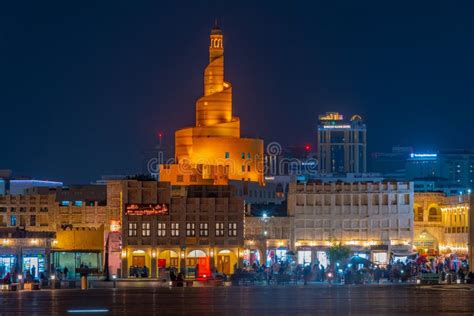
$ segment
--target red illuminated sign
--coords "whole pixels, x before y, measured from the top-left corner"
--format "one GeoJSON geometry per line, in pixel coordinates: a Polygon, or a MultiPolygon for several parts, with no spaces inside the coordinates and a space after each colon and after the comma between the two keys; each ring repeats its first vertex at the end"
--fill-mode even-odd
{"type": "Polygon", "coordinates": [[[127,204],[126,207],[125,215],[147,216],[152,215],[165,215],[169,214],[168,206],[165,204],[127,204]]]}

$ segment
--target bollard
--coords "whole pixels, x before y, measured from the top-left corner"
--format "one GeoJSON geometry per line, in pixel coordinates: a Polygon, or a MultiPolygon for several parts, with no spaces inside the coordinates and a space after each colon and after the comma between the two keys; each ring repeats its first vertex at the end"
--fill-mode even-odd
{"type": "Polygon", "coordinates": [[[86,290],[88,288],[88,284],[87,277],[86,275],[82,275],[81,278],[81,290],[86,290]]]}

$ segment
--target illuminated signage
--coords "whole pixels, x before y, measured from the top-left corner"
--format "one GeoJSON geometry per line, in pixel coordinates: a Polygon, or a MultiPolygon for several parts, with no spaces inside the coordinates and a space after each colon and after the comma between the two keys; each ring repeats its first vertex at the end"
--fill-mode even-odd
{"type": "Polygon", "coordinates": [[[324,115],[320,115],[319,118],[319,120],[326,121],[338,121],[343,120],[343,115],[336,112],[328,112],[324,115]]]}
{"type": "Polygon", "coordinates": [[[411,153],[410,156],[412,158],[436,158],[437,156],[437,154],[433,154],[421,153],[419,154],[415,153],[411,153]]]}
{"type": "Polygon", "coordinates": [[[349,129],[352,127],[349,125],[324,125],[323,128],[326,129],[349,129]]]}
{"type": "Polygon", "coordinates": [[[127,204],[126,207],[125,215],[147,216],[152,215],[168,215],[169,213],[168,206],[165,204],[127,204]]]}

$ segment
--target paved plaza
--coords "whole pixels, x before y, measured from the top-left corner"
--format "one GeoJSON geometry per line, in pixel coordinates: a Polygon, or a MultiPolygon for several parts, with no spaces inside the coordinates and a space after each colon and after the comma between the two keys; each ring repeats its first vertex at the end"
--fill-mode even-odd
{"type": "Polygon", "coordinates": [[[291,314],[306,315],[320,314],[363,315],[400,314],[429,314],[434,315],[461,314],[470,315],[474,314],[474,287],[466,285],[440,286],[394,285],[343,286],[339,285],[279,286],[202,287],[182,288],[155,287],[145,284],[134,283],[127,287],[92,289],[86,290],[72,289],[8,292],[0,292],[0,315],[71,315],[75,314],[120,315],[188,314],[199,315],[219,314],[234,315],[287,315],[291,314]]]}

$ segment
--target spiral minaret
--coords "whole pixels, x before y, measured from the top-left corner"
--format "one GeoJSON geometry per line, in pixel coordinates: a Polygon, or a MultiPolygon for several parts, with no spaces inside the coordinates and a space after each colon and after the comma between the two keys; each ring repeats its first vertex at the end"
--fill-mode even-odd
{"type": "MultiPolygon", "coordinates": [[[[263,183],[263,141],[258,139],[240,138],[240,121],[238,117],[233,116],[232,99],[232,85],[224,79],[224,37],[221,29],[216,25],[211,29],[209,51],[209,63],[204,71],[204,87],[203,96],[196,101],[196,117],[195,126],[181,129],[175,132],[175,154],[178,164],[187,164],[191,169],[195,169],[199,179],[206,183],[211,179],[213,184],[225,184],[230,180],[236,180],[257,181],[263,183]]],[[[174,171],[170,177],[160,176],[161,180],[174,182],[174,171]]]]}

